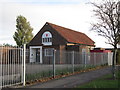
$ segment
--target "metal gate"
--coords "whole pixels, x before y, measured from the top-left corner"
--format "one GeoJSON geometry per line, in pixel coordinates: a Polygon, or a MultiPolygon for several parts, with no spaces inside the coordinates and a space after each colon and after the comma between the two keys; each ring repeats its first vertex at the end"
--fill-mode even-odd
{"type": "Polygon", "coordinates": [[[26,51],[21,48],[17,47],[3,46],[1,46],[0,49],[0,88],[1,88],[14,85],[18,84],[23,83],[23,77],[24,73],[23,75],[24,71],[23,66],[24,66],[23,64],[24,56],[24,51],[26,51]]]}

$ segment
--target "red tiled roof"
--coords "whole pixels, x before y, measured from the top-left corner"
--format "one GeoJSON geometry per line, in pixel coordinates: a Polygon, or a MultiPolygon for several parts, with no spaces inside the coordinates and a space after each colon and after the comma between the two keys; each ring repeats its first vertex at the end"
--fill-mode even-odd
{"type": "Polygon", "coordinates": [[[69,42],[74,43],[82,44],[94,46],[94,44],[95,42],[89,38],[86,34],[76,31],[70,29],[60,26],[47,22],[50,26],[54,29],[62,36],[69,42]]]}

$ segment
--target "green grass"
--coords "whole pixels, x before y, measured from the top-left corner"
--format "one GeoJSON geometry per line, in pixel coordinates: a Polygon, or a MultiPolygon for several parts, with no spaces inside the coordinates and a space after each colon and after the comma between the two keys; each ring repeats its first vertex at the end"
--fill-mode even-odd
{"type": "MultiPolygon", "coordinates": [[[[48,71],[43,71],[35,73],[30,74],[26,74],[26,81],[34,81],[39,79],[48,78],[53,76],[53,71],[51,70],[46,70],[48,71]]],[[[73,73],[73,71],[72,67],[66,67],[68,68],[60,69],[56,69],[55,71],[55,75],[66,75],[72,73],[73,73]]],[[[97,67],[97,66],[90,65],[86,65],[86,67],[84,66],[75,66],[74,68],[74,72],[86,70],[91,69],[97,67]]]]}
{"type": "Polygon", "coordinates": [[[30,74],[26,74],[26,81],[36,80],[37,79],[41,79],[47,77],[51,77],[53,73],[51,70],[47,70],[49,71],[44,71],[36,73],[30,74]]]}
{"type": "Polygon", "coordinates": [[[117,79],[115,80],[112,79],[112,74],[109,74],[102,77],[96,80],[94,80],[88,83],[81,86],[76,87],[79,88],[120,88],[120,71],[115,73],[117,74],[116,75],[117,79]],[[119,80],[118,81],[118,79],[119,79],[119,80]]]}
{"type": "MultiPolygon", "coordinates": [[[[33,81],[37,79],[41,79],[47,77],[52,77],[53,75],[53,71],[51,70],[47,70],[49,71],[44,71],[30,74],[26,74],[26,81],[30,81],[33,80],[33,81]]],[[[73,67],[67,68],[69,67],[62,69],[56,69],[55,72],[56,75],[65,75],[71,73],[73,73],[72,68],[73,67]]],[[[85,69],[89,68],[87,67],[88,68],[79,67],[75,67],[75,71],[79,71],[85,69]]]]}
{"type": "MultiPolygon", "coordinates": [[[[56,71],[56,75],[64,75],[68,74],[73,73],[73,71],[72,67],[67,68],[69,67],[62,69],[56,69],[55,73],[56,71]]],[[[85,70],[95,68],[95,66],[91,65],[86,65],[86,67],[84,66],[74,66],[74,72],[81,71],[81,70],[85,70]]]]}

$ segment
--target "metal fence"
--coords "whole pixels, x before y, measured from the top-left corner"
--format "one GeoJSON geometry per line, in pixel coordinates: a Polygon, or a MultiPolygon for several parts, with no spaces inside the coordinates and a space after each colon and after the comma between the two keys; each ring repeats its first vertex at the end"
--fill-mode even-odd
{"type": "MultiPolygon", "coordinates": [[[[43,50],[42,53],[42,63],[36,62],[34,62],[30,63],[29,56],[29,50],[26,50],[25,46],[24,44],[24,48],[14,47],[0,47],[0,87],[2,88],[8,86],[15,85],[21,83],[23,83],[24,86],[27,81],[33,81],[38,79],[42,79],[48,77],[53,77],[62,75],[72,73],[89,68],[96,67],[94,66],[106,65],[108,64],[108,60],[112,57],[109,56],[112,56],[112,53],[83,53],[71,51],[63,51],[55,50],[49,51],[53,53],[49,53],[48,51],[43,50]]],[[[40,60],[36,60],[34,61],[38,61],[40,60]]]]}
{"type": "MultiPolygon", "coordinates": [[[[108,59],[110,59],[109,54],[107,53],[83,53],[71,51],[71,52],[66,51],[62,51],[62,54],[61,51],[57,50],[58,51],[54,50],[53,49],[53,54],[51,55],[46,55],[44,51],[42,53],[42,58],[43,62],[42,64],[38,62],[26,63],[26,81],[28,81],[40,79],[47,77],[55,77],[55,76],[67,74],[76,72],[77,71],[83,70],[89,68],[96,67],[94,66],[107,65],[108,63],[108,59]]],[[[112,56],[112,53],[111,54],[112,56]]]]}
{"type": "Polygon", "coordinates": [[[23,83],[23,69],[24,71],[23,66],[24,66],[23,63],[24,58],[22,57],[24,56],[23,53],[23,49],[18,47],[17,47],[1,46],[0,49],[0,88],[2,88],[8,86],[15,85],[21,83],[23,83]]]}

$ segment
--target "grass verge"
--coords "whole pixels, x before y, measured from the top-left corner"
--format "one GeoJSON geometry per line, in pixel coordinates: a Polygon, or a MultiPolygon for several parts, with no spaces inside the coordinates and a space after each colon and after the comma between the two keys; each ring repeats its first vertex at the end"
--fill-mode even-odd
{"type": "Polygon", "coordinates": [[[79,88],[120,88],[120,71],[116,71],[116,80],[113,80],[112,75],[113,74],[109,74],[104,76],[92,81],[81,86],[76,87],[79,88]]]}

